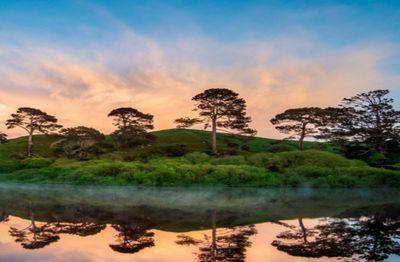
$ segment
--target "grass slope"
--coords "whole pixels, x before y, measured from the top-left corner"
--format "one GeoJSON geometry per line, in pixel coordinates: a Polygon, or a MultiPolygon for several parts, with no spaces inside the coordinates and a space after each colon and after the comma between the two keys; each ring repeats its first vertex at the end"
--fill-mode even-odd
{"type": "Polygon", "coordinates": [[[204,185],[245,186],[302,186],[325,187],[388,186],[400,187],[400,172],[387,170],[380,168],[372,168],[362,161],[350,160],[336,153],[327,144],[312,142],[305,143],[307,150],[299,151],[295,149],[293,141],[281,141],[264,138],[240,138],[218,133],[219,150],[226,154],[218,157],[211,157],[203,152],[209,152],[209,132],[197,130],[171,129],[153,132],[158,139],[152,145],[105,153],[90,161],[80,161],[55,156],[49,146],[60,138],[45,136],[35,136],[34,158],[19,160],[25,153],[26,137],[14,139],[0,146],[0,180],[7,181],[38,183],[106,184],[121,185],[169,186],[204,185]],[[167,157],[170,152],[178,149],[184,149],[185,156],[175,157],[167,157]],[[137,157],[144,154],[145,158],[137,157]]]}
{"type": "MultiPolygon", "coordinates": [[[[165,130],[155,131],[152,133],[157,137],[155,143],[145,147],[134,148],[118,152],[121,153],[134,154],[141,151],[155,151],[176,146],[181,146],[188,152],[200,151],[201,152],[210,152],[210,132],[201,130],[181,129],[169,129],[165,130]]],[[[239,138],[228,134],[218,133],[218,148],[223,152],[236,148],[239,152],[241,147],[245,145],[249,147],[249,152],[265,152],[271,145],[280,144],[290,145],[294,147],[297,145],[296,141],[286,141],[282,142],[279,140],[259,137],[247,138],[239,138]]],[[[27,137],[20,137],[15,139],[10,139],[7,143],[0,145],[0,160],[12,160],[21,158],[26,154],[27,137]]],[[[34,135],[34,155],[42,157],[53,157],[55,156],[50,149],[50,145],[59,139],[58,137],[42,135],[34,135]]],[[[305,149],[321,149],[333,152],[332,148],[322,143],[312,142],[305,142],[305,149]]],[[[118,153],[108,154],[101,158],[106,159],[110,156],[110,160],[114,158],[118,153]]]]}

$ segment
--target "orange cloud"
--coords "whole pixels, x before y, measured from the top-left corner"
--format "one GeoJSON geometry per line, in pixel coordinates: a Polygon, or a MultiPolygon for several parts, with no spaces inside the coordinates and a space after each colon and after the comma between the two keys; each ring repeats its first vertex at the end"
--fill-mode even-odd
{"type": "MultiPolygon", "coordinates": [[[[84,52],[46,43],[23,45],[18,47],[10,46],[1,46],[0,61],[0,120],[4,122],[9,114],[21,106],[37,107],[58,117],[61,123],[66,126],[85,125],[95,127],[109,134],[114,128],[106,114],[113,108],[123,106],[131,106],[148,113],[154,114],[156,129],[172,128],[174,118],[187,115],[193,115],[191,97],[204,89],[216,87],[232,88],[247,100],[249,113],[253,118],[253,127],[259,130],[259,136],[281,137],[269,123],[269,119],[278,113],[290,107],[311,106],[332,106],[337,104],[342,97],[350,96],[360,91],[383,87],[394,80],[382,74],[377,67],[377,62],[389,53],[373,46],[357,46],[328,55],[315,55],[306,58],[297,54],[298,49],[310,49],[316,44],[311,41],[285,38],[267,42],[217,43],[207,39],[179,39],[172,43],[161,43],[141,36],[126,27],[122,27],[118,40],[106,46],[96,45],[84,52]]],[[[22,134],[19,130],[12,130],[8,133],[13,136],[22,134]]]]}

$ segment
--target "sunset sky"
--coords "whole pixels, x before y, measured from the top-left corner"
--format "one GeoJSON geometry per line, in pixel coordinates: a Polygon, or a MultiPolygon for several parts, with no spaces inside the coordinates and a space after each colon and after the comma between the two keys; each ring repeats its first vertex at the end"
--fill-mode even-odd
{"type": "Polygon", "coordinates": [[[257,129],[260,136],[281,137],[269,122],[271,117],[287,108],[309,106],[335,106],[341,99],[363,91],[388,88],[396,102],[396,108],[400,109],[400,1],[242,1],[202,0],[116,1],[0,0],[0,131],[5,131],[12,137],[24,134],[21,129],[5,130],[4,121],[20,106],[36,107],[56,116],[65,127],[86,125],[108,133],[114,129],[107,115],[114,107],[130,106],[155,115],[155,129],[173,128],[173,119],[183,116],[195,116],[191,97],[207,88],[229,88],[239,93],[248,102],[248,113],[253,119],[252,127],[257,129]]]}

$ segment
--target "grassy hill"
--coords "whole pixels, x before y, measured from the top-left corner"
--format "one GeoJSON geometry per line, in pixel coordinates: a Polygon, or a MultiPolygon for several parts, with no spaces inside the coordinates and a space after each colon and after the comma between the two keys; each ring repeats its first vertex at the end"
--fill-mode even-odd
{"type": "Polygon", "coordinates": [[[34,158],[24,159],[27,141],[26,137],[12,139],[5,144],[0,145],[0,180],[36,183],[58,183],[124,185],[167,186],[205,185],[244,186],[300,186],[333,187],[376,186],[400,186],[400,172],[370,167],[362,161],[348,159],[334,152],[334,148],[325,143],[307,142],[303,151],[296,150],[296,141],[285,141],[256,137],[252,138],[218,134],[219,156],[210,156],[210,133],[202,130],[171,129],[153,132],[157,139],[152,144],[123,150],[112,147],[111,137],[107,137],[105,149],[98,152],[91,160],[83,161],[55,154],[52,145],[61,137],[39,135],[34,137],[34,158]]]}
{"type": "MultiPolygon", "coordinates": [[[[210,142],[210,131],[186,129],[168,129],[152,132],[156,137],[155,142],[149,146],[133,148],[122,151],[115,151],[111,153],[107,153],[99,157],[102,158],[118,159],[120,155],[134,155],[146,153],[152,154],[162,153],[166,150],[179,150],[184,153],[195,152],[210,152],[211,145],[210,142]]],[[[218,147],[222,154],[233,154],[251,152],[257,152],[294,150],[297,145],[297,141],[285,141],[260,137],[242,137],[234,136],[227,134],[217,133],[218,143],[218,147]]],[[[23,158],[26,152],[27,141],[27,137],[20,137],[15,139],[11,139],[6,143],[0,146],[0,159],[7,160],[23,158]]],[[[34,155],[44,157],[55,157],[50,146],[61,138],[56,136],[34,135],[34,155]]],[[[320,149],[328,151],[334,151],[334,149],[327,144],[315,142],[305,142],[305,149],[320,149]]],[[[108,142],[111,139],[107,137],[108,142]]]]}

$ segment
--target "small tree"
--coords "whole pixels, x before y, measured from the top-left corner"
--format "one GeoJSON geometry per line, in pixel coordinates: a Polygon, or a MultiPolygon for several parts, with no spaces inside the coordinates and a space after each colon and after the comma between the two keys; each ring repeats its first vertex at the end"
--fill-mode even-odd
{"type": "Polygon", "coordinates": [[[175,120],[174,123],[177,124],[177,128],[188,128],[193,126],[194,125],[199,124],[204,122],[201,119],[197,118],[182,117],[175,120]]]}
{"type": "Polygon", "coordinates": [[[251,118],[246,115],[246,103],[244,99],[240,98],[238,94],[231,90],[222,88],[217,88],[215,89],[208,89],[192,98],[192,100],[196,102],[196,107],[195,111],[199,111],[199,115],[204,118],[201,120],[205,125],[205,129],[211,126],[212,132],[212,153],[217,155],[217,139],[216,134],[218,130],[230,132],[230,130],[237,131],[241,134],[255,135],[256,131],[249,128],[249,123],[251,122],[251,118]]]}
{"type": "Polygon", "coordinates": [[[88,154],[88,150],[94,145],[99,142],[104,141],[105,137],[102,133],[95,129],[83,126],[78,126],[78,127],[62,129],[62,135],[68,140],[66,141],[74,143],[77,145],[77,149],[78,155],[80,160],[86,159],[88,154]]]}
{"type": "Polygon", "coordinates": [[[153,122],[153,120],[154,116],[150,114],[146,114],[141,112],[136,109],[128,107],[124,107],[122,108],[118,108],[111,111],[108,115],[110,117],[114,117],[114,125],[118,127],[119,129],[124,128],[128,126],[134,126],[138,128],[140,128],[144,130],[150,130],[154,129],[153,122]]]}
{"type": "Polygon", "coordinates": [[[6,142],[7,142],[7,134],[0,132],[0,144],[2,144],[6,142]]]}
{"type": "Polygon", "coordinates": [[[121,146],[134,147],[134,146],[150,144],[151,142],[155,140],[156,137],[152,134],[147,132],[143,129],[135,126],[129,126],[121,128],[120,128],[114,131],[112,134],[116,140],[121,146]]]}
{"type": "Polygon", "coordinates": [[[24,129],[28,134],[28,142],[27,157],[32,157],[33,137],[34,133],[39,133],[48,134],[57,130],[63,126],[57,124],[58,121],[57,118],[42,111],[38,109],[26,107],[20,107],[15,114],[11,114],[11,118],[6,121],[6,125],[9,129],[17,127],[24,129]]]}
{"type": "Polygon", "coordinates": [[[108,115],[110,117],[114,117],[114,124],[119,128],[113,132],[113,135],[119,143],[124,146],[133,146],[137,145],[150,143],[155,137],[147,132],[154,129],[153,122],[153,115],[143,113],[133,108],[128,107],[124,108],[118,108],[111,111],[108,115]]]}
{"type": "Polygon", "coordinates": [[[289,109],[282,113],[277,115],[272,119],[270,121],[275,127],[279,132],[292,135],[288,138],[299,138],[298,148],[303,150],[304,138],[312,136],[318,134],[319,128],[324,125],[324,109],[316,107],[306,107],[302,108],[289,109]]]}

